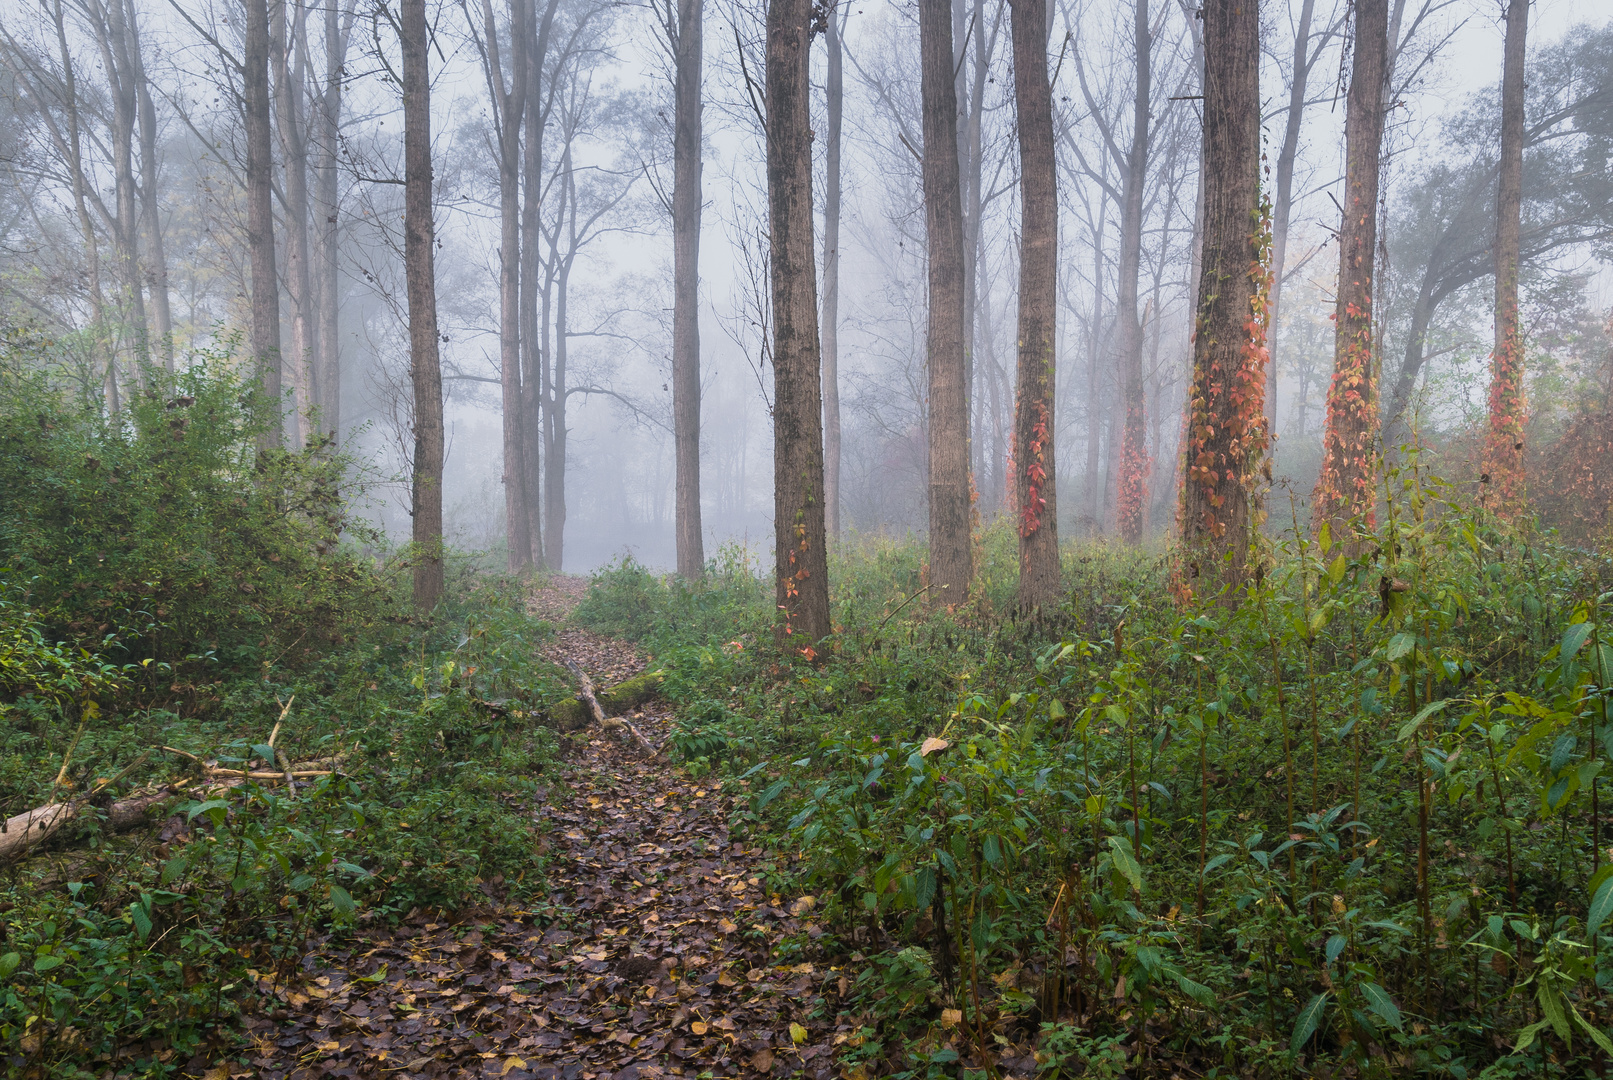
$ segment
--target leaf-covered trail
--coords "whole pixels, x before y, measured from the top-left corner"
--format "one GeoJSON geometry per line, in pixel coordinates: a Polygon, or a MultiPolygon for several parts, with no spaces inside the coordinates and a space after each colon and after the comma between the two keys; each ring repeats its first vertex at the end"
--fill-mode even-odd
{"type": "MultiPolygon", "coordinates": [[[[809,945],[818,935],[808,898],[769,895],[762,872],[766,852],[729,837],[731,799],[608,733],[590,728],[585,746],[571,739],[535,813],[550,822],[539,849],[548,855],[549,907],[540,914],[485,902],[443,924],[419,914],[394,930],[367,932],[338,951],[316,947],[304,961],[304,979],[278,991],[283,1006],[270,1017],[249,1017],[258,1051],[251,1061],[265,1080],[312,1080],[319,1077],[426,1077],[582,1078],[833,1076],[835,992],[846,983],[797,954],[787,964],[773,950],[784,937],[809,945]]],[[[646,659],[623,643],[568,628],[547,646],[552,655],[576,660],[604,687],[642,670],[646,659]]],[[[542,615],[559,617],[580,598],[583,581],[560,578],[533,599],[542,615]]],[[[658,746],[670,732],[670,709],[653,703],[631,719],[658,746]]]]}

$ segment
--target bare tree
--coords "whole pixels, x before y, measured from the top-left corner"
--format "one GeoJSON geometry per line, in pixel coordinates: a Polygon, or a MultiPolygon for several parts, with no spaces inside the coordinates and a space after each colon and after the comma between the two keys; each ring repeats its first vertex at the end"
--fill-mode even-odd
{"type": "Polygon", "coordinates": [[[1017,601],[1022,610],[1051,612],[1058,604],[1062,591],[1057,535],[1054,402],[1057,289],[1057,229],[1058,206],[1051,92],[1047,59],[1048,15],[1044,0],[1010,0],[1015,102],[1019,133],[1021,226],[1018,327],[1018,355],[1014,431],[1014,458],[1019,540],[1019,577],[1017,601]]]}
{"type": "Polygon", "coordinates": [[[306,7],[298,0],[272,0],[270,34],[270,65],[273,71],[274,113],[283,166],[282,215],[286,260],[284,276],[291,310],[291,344],[289,356],[282,358],[282,369],[289,372],[294,405],[291,428],[295,446],[304,446],[313,438],[314,385],[312,372],[314,321],[310,252],[308,160],[304,90],[307,74],[306,7]]]}
{"type": "Polygon", "coordinates": [[[124,20],[126,51],[137,96],[138,124],[140,148],[140,196],[146,255],[143,262],[150,294],[154,334],[164,367],[172,373],[174,360],[174,344],[166,248],[160,212],[159,179],[158,124],[150,80],[147,76],[137,10],[132,0],[113,0],[127,5],[124,20]]]}
{"type": "Polygon", "coordinates": [[[1289,92],[1282,139],[1277,158],[1272,199],[1272,282],[1267,320],[1272,329],[1266,398],[1267,429],[1275,435],[1277,431],[1277,391],[1276,330],[1283,290],[1293,202],[1293,183],[1304,113],[1311,101],[1307,97],[1311,72],[1337,29],[1336,23],[1319,30],[1313,29],[1316,0],[1302,0],[1300,11],[1294,25],[1293,44],[1289,73],[1289,92]]]}
{"type": "Polygon", "coordinates": [[[1484,501],[1505,519],[1523,512],[1527,499],[1523,466],[1525,402],[1523,342],[1518,309],[1524,125],[1524,77],[1528,0],[1508,0],[1501,94],[1501,131],[1496,210],[1494,340],[1488,408],[1488,431],[1484,455],[1484,478],[1489,486],[1484,501]]]}
{"type": "Polygon", "coordinates": [[[1374,357],[1374,295],[1380,156],[1384,119],[1385,66],[1387,62],[1388,0],[1356,0],[1353,52],[1346,120],[1345,198],[1339,235],[1340,261],[1335,318],[1336,330],[1334,372],[1328,395],[1323,464],[1313,498],[1313,522],[1327,522],[1343,538],[1351,518],[1371,519],[1375,496],[1378,425],[1378,401],[1374,357]]]}
{"type": "Polygon", "coordinates": [[[1134,544],[1141,540],[1146,517],[1149,462],[1146,443],[1147,417],[1143,367],[1143,329],[1138,297],[1141,260],[1145,187],[1149,162],[1152,31],[1148,13],[1148,0],[1134,0],[1135,75],[1131,146],[1123,164],[1120,232],[1119,285],[1117,311],[1120,333],[1120,368],[1124,418],[1121,440],[1117,500],[1117,518],[1121,539],[1134,544]]]}
{"type": "Polygon", "coordinates": [[[668,12],[664,25],[674,41],[674,177],[672,203],[674,270],[674,295],[672,371],[675,456],[675,519],[677,572],[692,580],[703,575],[704,562],[700,474],[700,419],[699,256],[702,204],[702,90],[703,0],[677,0],[676,25],[668,12]]]}
{"type": "Polygon", "coordinates": [[[401,0],[399,34],[401,42],[405,173],[405,268],[408,299],[411,373],[414,413],[414,445],[411,482],[414,552],[414,601],[417,612],[430,613],[444,595],[442,484],[444,449],[444,426],[435,283],[433,185],[430,124],[429,37],[424,0],[401,0]]]}
{"type": "Polygon", "coordinates": [[[966,600],[972,576],[969,433],[965,344],[965,289],[963,225],[950,0],[919,0],[922,99],[924,197],[928,260],[929,478],[930,583],[942,591],[941,600],[952,605],[966,600]]]}
{"type": "Polygon", "coordinates": [[[820,365],[815,269],[809,81],[809,55],[813,0],[768,0],[766,36],[766,159],[768,188],[773,329],[775,477],[776,604],[780,614],[775,633],[780,646],[815,656],[814,647],[831,633],[827,573],[820,365]]]}
{"type": "Polygon", "coordinates": [[[492,108],[493,137],[498,169],[500,238],[499,263],[499,348],[502,418],[503,477],[508,568],[515,572],[531,565],[532,553],[529,516],[526,504],[528,489],[522,421],[520,314],[520,265],[521,131],[526,108],[529,67],[523,56],[527,34],[528,0],[510,0],[508,21],[509,54],[502,49],[492,0],[482,0],[483,29],[478,44],[492,108]]]}
{"type": "Polygon", "coordinates": [[[842,440],[838,336],[839,328],[839,285],[842,202],[842,137],[844,94],[842,32],[849,13],[849,3],[828,12],[824,22],[826,45],[826,168],[824,212],[824,261],[821,334],[824,419],[825,485],[824,490],[827,534],[837,539],[841,533],[841,495],[840,491],[842,440]]]}
{"type": "Polygon", "coordinates": [[[357,0],[325,3],[323,25],[325,70],[316,110],[318,124],[313,165],[314,184],[316,285],[318,317],[316,379],[318,405],[325,432],[334,437],[341,436],[341,353],[339,331],[340,283],[340,201],[339,186],[341,126],[346,57],[357,0]]]}
{"type": "Polygon", "coordinates": [[[246,19],[243,64],[242,69],[247,142],[246,179],[248,210],[247,237],[251,263],[251,322],[250,343],[261,386],[276,419],[270,423],[262,439],[265,447],[280,447],[282,439],[281,410],[281,354],[279,292],[274,233],[272,132],[269,75],[270,28],[268,0],[244,0],[246,19]]]}
{"type": "Polygon", "coordinates": [[[1202,265],[1196,307],[1192,387],[1189,407],[1182,529],[1188,559],[1189,589],[1208,595],[1245,581],[1250,569],[1249,550],[1261,509],[1253,486],[1267,446],[1262,396],[1265,388],[1264,326],[1265,268],[1258,230],[1260,142],[1258,9],[1246,0],[1206,0],[1203,11],[1205,53],[1202,265]]]}

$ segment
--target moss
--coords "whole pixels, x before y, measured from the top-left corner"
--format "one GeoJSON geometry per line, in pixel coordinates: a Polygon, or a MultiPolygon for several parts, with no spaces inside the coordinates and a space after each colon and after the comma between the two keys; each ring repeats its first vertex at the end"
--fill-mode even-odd
{"type": "MultiPolygon", "coordinates": [[[[635,676],[598,694],[600,705],[607,717],[619,716],[624,712],[651,700],[657,696],[665,676],[664,671],[656,670],[635,676]]],[[[549,725],[563,732],[573,731],[587,726],[591,719],[586,705],[580,699],[572,698],[550,706],[548,710],[549,725]]]]}

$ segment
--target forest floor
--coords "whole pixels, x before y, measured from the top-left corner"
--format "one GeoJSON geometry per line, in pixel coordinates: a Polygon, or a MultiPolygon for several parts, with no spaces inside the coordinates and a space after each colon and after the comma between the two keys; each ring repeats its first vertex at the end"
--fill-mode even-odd
{"type": "MultiPolygon", "coordinates": [[[[545,789],[526,807],[539,823],[548,894],[535,911],[498,901],[496,885],[455,913],[414,912],[399,925],[313,942],[294,980],[259,983],[279,1002],[274,1011],[245,1018],[256,1049],[248,1058],[263,1079],[471,1077],[636,1080],[653,1077],[836,1076],[834,1047],[854,1030],[832,1004],[848,983],[839,973],[809,959],[821,930],[811,920],[814,898],[773,896],[766,888],[767,849],[729,837],[734,799],[615,734],[592,727],[565,738],[545,789]],[[788,963],[775,946],[788,939],[788,963]]],[[[543,649],[555,661],[575,660],[603,688],[643,671],[650,659],[626,643],[565,626],[543,649]]],[[[552,578],[532,597],[533,612],[560,624],[587,589],[584,578],[552,578]]],[[[635,727],[659,747],[671,733],[671,706],[656,701],[629,716],[635,727]]]]}

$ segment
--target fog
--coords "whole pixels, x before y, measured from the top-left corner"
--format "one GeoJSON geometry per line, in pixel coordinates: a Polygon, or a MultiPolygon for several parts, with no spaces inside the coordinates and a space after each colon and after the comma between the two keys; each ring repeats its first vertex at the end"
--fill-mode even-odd
{"type": "MultiPolygon", "coordinates": [[[[141,231],[143,307],[161,287],[171,299],[175,363],[202,351],[244,353],[249,298],[238,4],[124,0],[121,16],[93,0],[0,0],[5,89],[0,98],[0,318],[11,329],[71,339],[110,319],[125,363],[137,319],[110,283],[121,236],[141,231]],[[123,69],[106,32],[117,16],[136,26],[134,75],[150,87],[152,160],[118,104],[123,69]],[[142,192],[148,177],[166,265],[154,268],[152,236],[119,186],[118,160],[130,138],[142,192]],[[75,85],[79,136],[66,127],[68,75],[75,85]]],[[[672,83],[660,9],[595,0],[558,0],[538,199],[544,351],[563,356],[563,570],[580,574],[627,555],[662,570],[675,565],[672,392],[672,83]]],[[[926,253],[916,7],[873,1],[835,8],[844,48],[838,347],[843,446],[839,505],[845,534],[923,534],[927,523],[926,253]]],[[[1415,365],[1405,360],[1442,227],[1484,230],[1485,199],[1457,206],[1454,195],[1494,159],[1503,6],[1487,0],[1413,0],[1395,5],[1393,95],[1383,146],[1377,345],[1385,399],[1409,370],[1408,415],[1455,475],[1469,468],[1488,383],[1493,273],[1454,285],[1430,311],[1415,365]]],[[[762,6],[719,0],[704,12],[704,208],[700,236],[701,507],[706,557],[735,545],[763,564],[772,561],[773,488],[764,133],[757,110],[762,6]]],[[[1060,531],[1070,536],[1114,535],[1120,406],[1115,360],[1120,158],[1131,128],[1132,5],[1114,0],[1054,0],[1050,35],[1060,203],[1056,417],[1060,531]]],[[[500,182],[485,40],[488,21],[507,34],[510,6],[430,5],[437,290],[445,397],[444,533],[463,550],[504,551],[507,535],[500,371],[500,182]]],[[[363,460],[369,512],[401,542],[409,537],[410,349],[403,279],[401,122],[396,39],[385,8],[363,0],[335,0],[347,39],[337,159],[337,421],[341,442],[363,460]]],[[[1549,232],[1525,259],[1521,306],[1530,349],[1531,433],[1544,451],[1605,388],[1613,359],[1608,190],[1606,148],[1613,137],[1613,107],[1569,111],[1526,152],[1525,215],[1549,232]]],[[[1140,282],[1149,442],[1147,533],[1169,533],[1177,514],[1178,445],[1191,370],[1190,295],[1200,144],[1200,79],[1192,5],[1156,2],[1140,282]]],[[[1306,499],[1316,480],[1332,359],[1347,41],[1343,0],[1315,0],[1307,49],[1313,57],[1295,151],[1277,328],[1274,483],[1306,499]]],[[[1014,386],[1018,163],[1005,4],[957,2],[956,32],[962,130],[978,188],[976,295],[971,323],[971,465],[981,518],[1005,512],[1014,386]]],[[[1530,117],[1613,87],[1613,11],[1568,0],[1542,0],[1530,17],[1530,117]]],[[[1268,198],[1287,126],[1299,0],[1262,4],[1262,100],[1268,198]]],[[[288,6],[288,68],[311,104],[325,89],[325,7],[288,6]]],[[[824,199],[827,58],[823,34],[814,39],[815,199],[824,199]]],[[[281,309],[288,343],[298,299],[288,292],[281,309]]]]}

